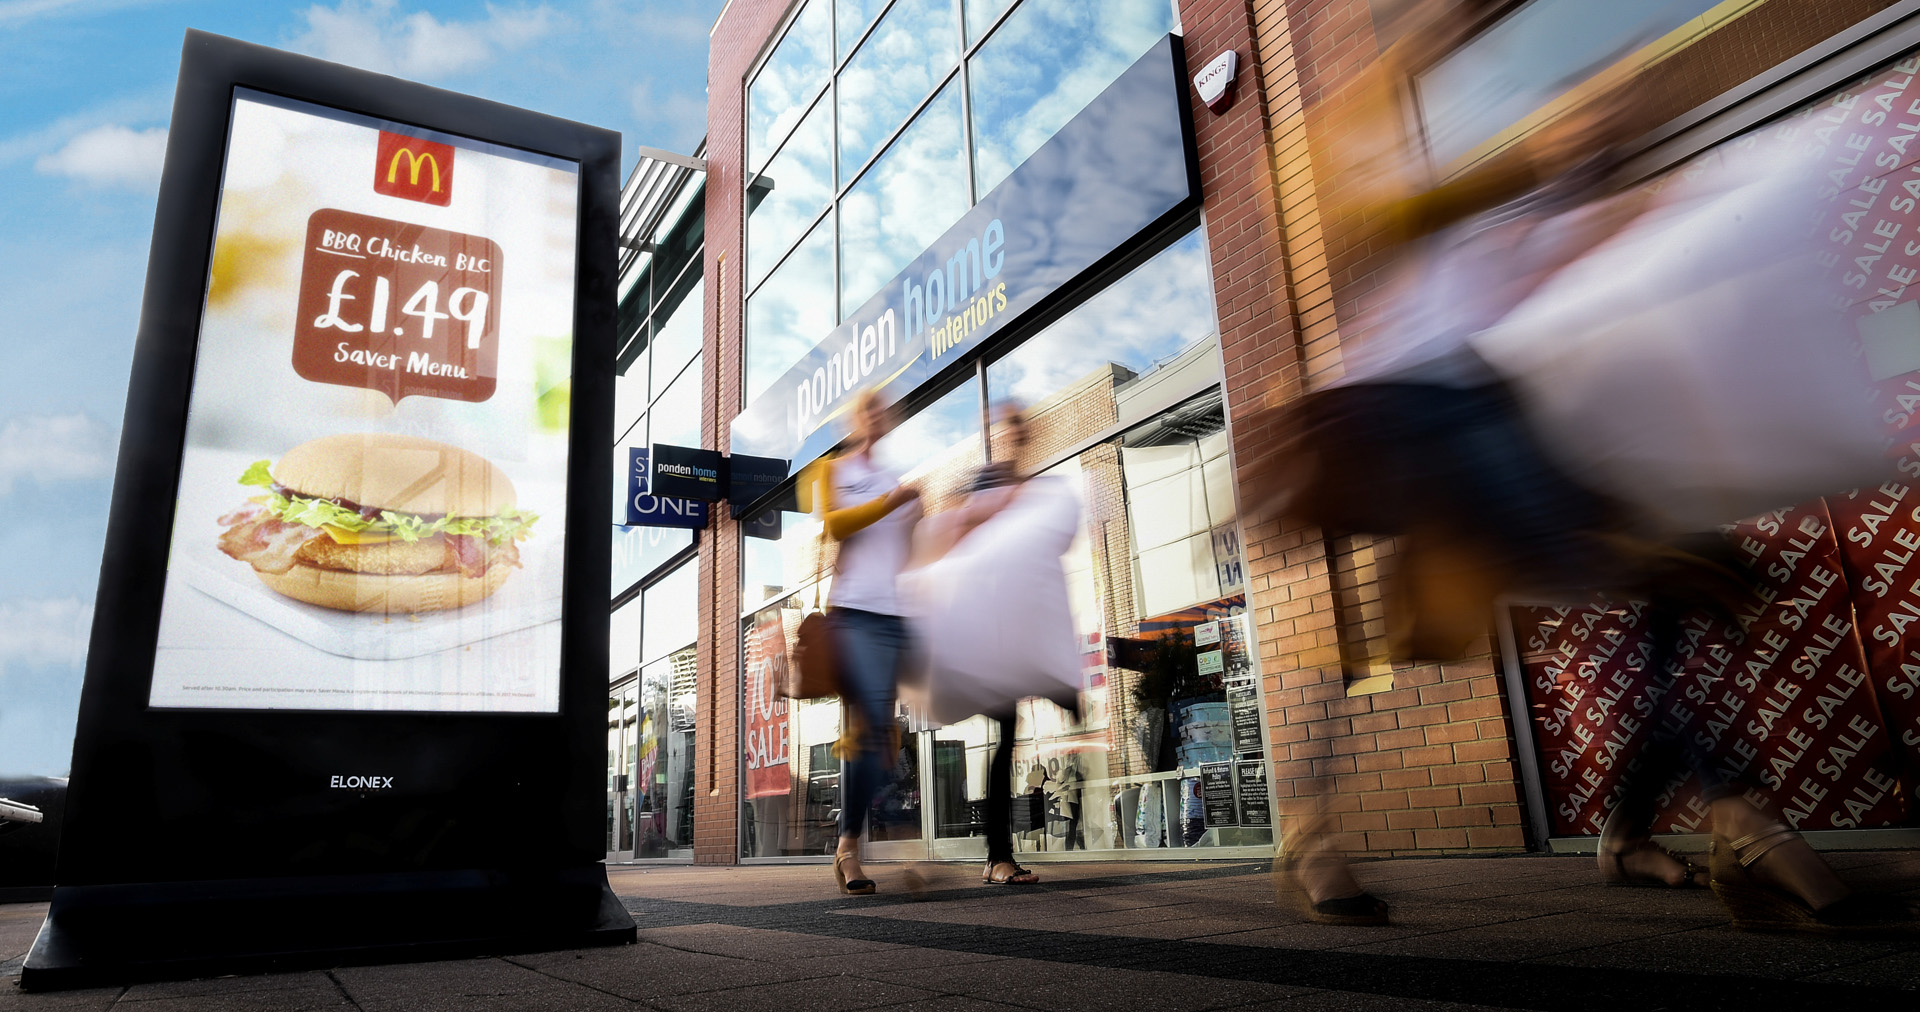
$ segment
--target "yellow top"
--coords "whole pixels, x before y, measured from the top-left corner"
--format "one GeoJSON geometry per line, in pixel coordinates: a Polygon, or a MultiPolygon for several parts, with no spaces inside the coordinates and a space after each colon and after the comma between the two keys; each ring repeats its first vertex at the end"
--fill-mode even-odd
{"type": "Polygon", "coordinates": [[[822,517],[827,535],[835,540],[843,540],[887,515],[886,496],[879,496],[867,501],[850,505],[842,505],[836,501],[832,471],[836,457],[823,457],[808,467],[809,472],[800,484],[803,496],[812,493],[812,503],[803,500],[800,504],[806,512],[819,513],[822,517]]]}

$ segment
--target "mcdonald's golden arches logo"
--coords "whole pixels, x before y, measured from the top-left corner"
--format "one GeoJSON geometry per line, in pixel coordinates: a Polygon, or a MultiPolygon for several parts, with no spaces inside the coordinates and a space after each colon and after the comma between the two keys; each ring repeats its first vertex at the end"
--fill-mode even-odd
{"type": "Polygon", "coordinates": [[[453,181],[455,150],[451,145],[393,133],[381,131],[378,140],[374,178],[375,193],[442,206],[450,204],[453,181]]]}

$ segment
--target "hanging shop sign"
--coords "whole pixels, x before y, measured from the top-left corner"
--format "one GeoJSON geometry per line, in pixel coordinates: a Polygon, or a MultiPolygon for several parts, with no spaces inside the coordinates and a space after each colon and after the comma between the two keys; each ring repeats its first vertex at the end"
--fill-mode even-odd
{"type": "Polygon", "coordinates": [[[736,518],[750,504],[779,486],[788,475],[788,461],[784,459],[764,457],[736,453],[729,456],[727,471],[727,499],[734,505],[736,518]]]}
{"type": "Polygon", "coordinates": [[[650,494],[650,455],[647,449],[629,448],[628,488],[626,518],[626,526],[704,529],[708,521],[708,504],[702,500],[650,494]]]}
{"type": "Polygon", "coordinates": [[[740,414],[731,425],[731,452],[785,459],[792,474],[832,447],[848,432],[847,409],[860,390],[879,387],[896,400],[968,363],[999,333],[1069,296],[1076,281],[1124,255],[1130,242],[1198,204],[1200,189],[1192,126],[1185,95],[1185,64],[1179,38],[1171,35],[1152,48],[943,235],[740,414]]]}
{"type": "Polygon", "coordinates": [[[653,443],[651,455],[650,486],[654,494],[713,502],[725,498],[727,487],[727,459],[718,451],[653,443]]]}
{"type": "Polygon", "coordinates": [[[608,622],[608,471],[601,463],[611,416],[618,134],[198,32],[188,32],[170,131],[65,816],[58,891],[21,978],[27,988],[225,972],[265,961],[335,963],[440,945],[538,947],[632,940],[634,926],[605,887],[599,797],[566,787],[598,777],[608,622]],[[125,848],[127,824],[149,828],[141,848],[125,848]]]}

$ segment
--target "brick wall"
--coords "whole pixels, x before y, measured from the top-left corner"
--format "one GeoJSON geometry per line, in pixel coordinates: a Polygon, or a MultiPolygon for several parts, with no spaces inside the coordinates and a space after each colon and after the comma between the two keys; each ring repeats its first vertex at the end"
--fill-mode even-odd
{"type": "MultiPolygon", "coordinates": [[[[743,297],[741,264],[744,234],[744,111],[746,74],[768,40],[787,15],[790,3],[734,1],[723,12],[710,38],[706,198],[707,225],[704,266],[707,297],[703,339],[706,392],[703,398],[703,437],[705,446],[726,447],[731,419],[741,410],[743,297]]],[[[739,731],[740,653],[740,530],[725,508],[713,510],[711,528],[701,533],[699,651],[708,664],[702,674],[701,723],[695,749],[695,862],[730,865],[738,860],[741,754],[739,731]]]]}

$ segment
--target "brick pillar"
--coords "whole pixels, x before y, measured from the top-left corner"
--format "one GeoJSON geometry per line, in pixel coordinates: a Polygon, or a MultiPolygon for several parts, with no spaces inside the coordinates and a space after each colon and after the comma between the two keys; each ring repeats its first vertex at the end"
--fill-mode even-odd
{"type": "MultiPolygon", "coordinates": [[[[1362,302],[1377,286],[1384,253],[1355,240],[1351,223],[1323,222],[1309,139],[1331,111],[1321,104],[1342,80],[1367,64],[1378,50],[1367,0],[1186,0],[1180,7],[1189,62],[1196,68],[1229,47],[1239,52],[1241,68],[1234,106],[1221,116],[1210,112],[1192,95],[1237,476],[1243,487],[1269,463],[1274,432],[1254,424],[1257,411],[1298,398],[1310,383],[1339,375],[1341,310],[1362,302]]],[[[1363,641],[1379,633],[1380,606],[1372,575],[1375,556],[1390,553],[1391,543],[1330,546],[1317,529],[1291,527],[1254,514],[1249,500],[1245,539],[1249,610],[1256,630],[1283,833],[1311,776],[1329,776],[1337,792],[1331,804],[1350,850],[1378,853],[1517,848],[1524,844],[1502,689],[1491,657],[1394,671],[1391,691],[1350,696],[1341,661],[1342,634],[1363,641]]]]}
{"type": "MultiPolygon", "coordinates": [[[[735,1],[724,11],[710,38],[704,275],[706,280],[703,313],[703,436],[708,446],[727,448],[731,419],[741,410],[743,293],[745,76],[757,54],[784,17],[789,5],[781,0],[735,1]]],[[[700,534],[699,569],[700,614],[698,648],[702,664],[695,750],[695,862],[703,864],[735,864],[739,857],[740,788],[742,764],[739,728],[741,657],[739,566],[740,528],[724,506],[712,511],[711,527],[700,534]]]]}

